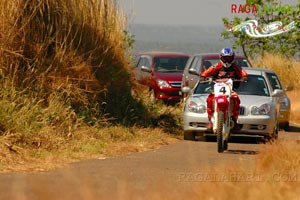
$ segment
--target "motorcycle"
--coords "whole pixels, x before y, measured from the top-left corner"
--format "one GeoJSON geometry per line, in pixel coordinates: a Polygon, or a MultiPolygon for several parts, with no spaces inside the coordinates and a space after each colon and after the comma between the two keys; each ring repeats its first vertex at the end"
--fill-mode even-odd
{"type": "Polygon", "coordinates": [[[233,128],[235,124],[231,117],[232,116],[233,106],[234,108],[233,103],[231,97],[233,85],[233,81],[240,81],[238,80],[234,80],[230,78],[228,79],[217,79],[212,81],[216,84],[214,84],[214,95],[215,97],[213,103],[214,109],[213,118],[212,116],[213,130],[214,133],[217,137],[217,149],[219,153],[222,153],[223,151],[228,149],[228,143],[230,136],[230,132],[232,128],[233,128]]]}

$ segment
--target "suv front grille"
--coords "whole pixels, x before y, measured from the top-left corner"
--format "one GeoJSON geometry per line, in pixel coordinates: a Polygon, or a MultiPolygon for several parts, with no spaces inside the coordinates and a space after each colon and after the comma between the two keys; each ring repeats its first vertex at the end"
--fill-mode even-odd
{"type": "Polygon", "coordinates": [[[170,82],[170,85],[175,88],[181,88],[182,82],[170,82]]]}

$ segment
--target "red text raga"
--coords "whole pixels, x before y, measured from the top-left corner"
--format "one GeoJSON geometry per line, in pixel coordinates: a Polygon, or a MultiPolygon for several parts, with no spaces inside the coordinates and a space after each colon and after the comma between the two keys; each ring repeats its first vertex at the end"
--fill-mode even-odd
{"type": "Polygon", "coordinates": [[[246,5],[241,4],[237,5],[238,4],[232,4],[231,7],[231,13],[257,13],[258,11],[258,10],[255,4],[251,5],[252,4],[244,4],[246,5]]]}

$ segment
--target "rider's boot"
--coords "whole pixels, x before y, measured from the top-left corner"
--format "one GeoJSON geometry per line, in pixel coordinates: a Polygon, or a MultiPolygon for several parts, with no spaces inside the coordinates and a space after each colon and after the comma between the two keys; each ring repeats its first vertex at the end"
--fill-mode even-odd
{"type": "Polygon", "coordinates": [[[232,96],[232,100],[233,100],[231,105],[230,106],[232,118],[232,120],[234,124],[232,129],[233,131],[237,131],[241,129],[242,128],[238,125],[237,121],[239,114],[240,109],[239,108],[240,101],[238,95],[234,93],[232,96]]]}
{"type": "Polygon", "coordinates": [[[211,115],[209,111],[208,113],[208,120],[207,129],[208,131],[212,131],[213,129],[213,124],[211,120],[212,116],[212,113],[211,115]]]}
{"type": "Polygon", "coordinates": [[[213,127],[213,123],[209,120],[208,124],[207,125],[207,129],[212,131],[213,127]]]}
{"type": "Polygon", "coordinates": [[[235,131],[241,130],[240,129],[240,127],[237,122],[237,117],[233,116],[232,117],[233,124],[232,128],[233,126],[232,130],[235,131]]]}
{"type": "Polygon", "coordinates": [[[212,131],[213,127],[213,124],[211,120],[214,110],[213,107],[214,105],[213,104],[214,94],[212,93],[208,96],[207,101],[207,109],[208,119],[209,121],[207,125],[207,129],[211,131],[212,131]]]}

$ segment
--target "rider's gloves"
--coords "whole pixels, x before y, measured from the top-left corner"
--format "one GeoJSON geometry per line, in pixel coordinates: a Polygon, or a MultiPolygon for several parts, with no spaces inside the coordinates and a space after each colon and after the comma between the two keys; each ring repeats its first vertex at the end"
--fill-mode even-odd
{"type": "Polygon", "coordinates": [[[210,83],[214,82],[213,81],[213,77],[208,77],[207,79],[209,82],[210,83]]]}

